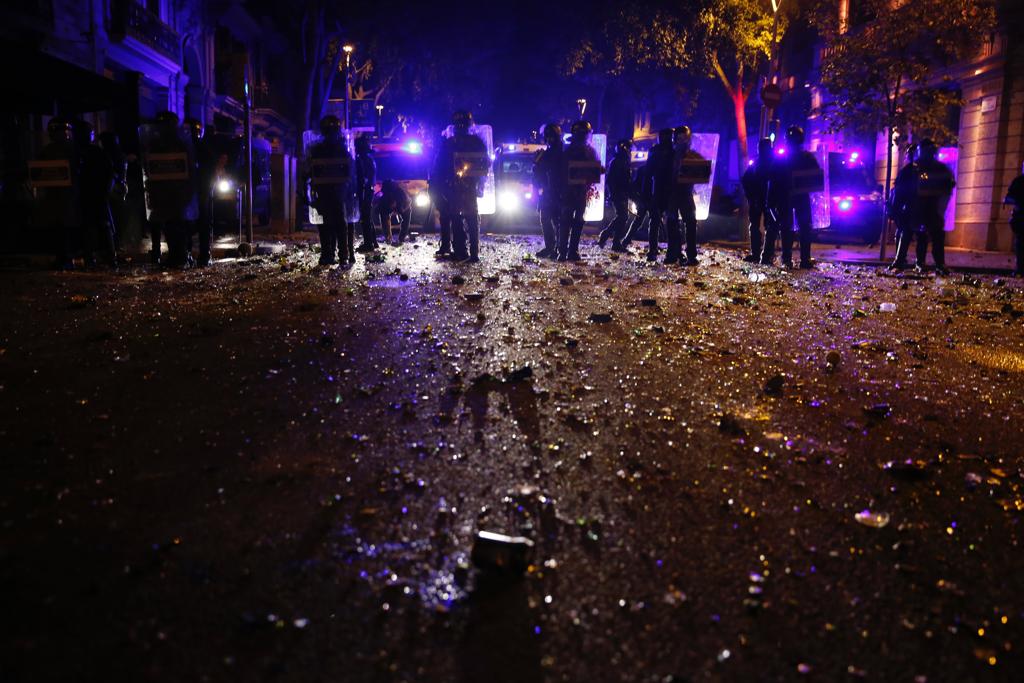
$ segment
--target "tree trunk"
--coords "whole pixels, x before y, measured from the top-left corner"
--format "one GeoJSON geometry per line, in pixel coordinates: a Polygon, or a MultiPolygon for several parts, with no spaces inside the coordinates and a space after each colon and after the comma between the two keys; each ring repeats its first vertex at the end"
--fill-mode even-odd
{"type": "MultiPolygon", "coordinates": [[[[741,82],[731,94],[733,101],[737,132],[737,143],[738,172],[741,177],[747,167],[748,159],[748,137],[745,110],[747,95],[744,90],[741,82]]],[[[741,199],[739,217],[741,238],[748,242],[750,238],[749,211],[745,195],[741,192],[741,199]]]]}
{"type": "Polygon", "coordinates": [[[886,143],[887,147],[886,158],[886,175],[884,189],[883,202],[882,223],[880,237],[880,246],[879,257],[882,261],[886,260],[886,248],[889,217],[889,197],[891,189],[893,161],[892,154],[892,144],[894,128],[891,122],[886,129],[886,143]]]}

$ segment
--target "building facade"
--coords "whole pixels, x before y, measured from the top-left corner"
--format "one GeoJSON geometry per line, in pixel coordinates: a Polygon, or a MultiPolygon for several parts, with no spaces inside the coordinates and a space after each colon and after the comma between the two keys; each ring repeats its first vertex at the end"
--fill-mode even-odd
{"type": "MultiPolygon", "coordinates": [[[[942,154],[943,161],[953,166],[957,184],[951,207],[947,213],[947,246],[996,251],[1012,250],[1012,235],[1008,226],[1009,210],[1002,205],[1008,185],[1020,171],[1024,156],[1024,51],[1015,45],[1005,21],[1001,21],[995,32],[985,38],[980,49],[971,57],[934,72],[934,81],[960,90],[962,105],[950,111],[949,125],[957,134],[956,146],[942,154]]],[[[811,147],[840,152],[867,147],[874,152],[874,175],[879,184],[884,183],[886,172],[886,133],[880,130],[875,140],[857,139],[841,131],[830,133],[813,113],[808,125],[811,147]]],[[[827,95],[814,85],[811,78],[811,109],[819,107],[827,95]]],[[[851,0],[839,0],[836,7],[840,17],[851,18],[851,0]]],[[[904,162],[894,144],[894,168],[904,162]]]]}

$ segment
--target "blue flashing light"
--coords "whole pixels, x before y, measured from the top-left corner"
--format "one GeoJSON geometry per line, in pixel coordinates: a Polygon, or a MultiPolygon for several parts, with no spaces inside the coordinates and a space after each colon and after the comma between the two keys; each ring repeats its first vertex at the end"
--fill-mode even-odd
{"type": "Polygon", "coordinates": [[[516,149],[516,145],[514,144],[510,144],[509,143],[508,148],[510,152],[514,152],[516,149]]]}
{"type": "Polygon", "coordinates": [[[858,160],[859,156],[859,152],[854,151],[850,154],[849,158],[851,162],[854,162],[858,160]]]}
{"type": "Polygon", "coordinates": [[[777,156],[784,156],[787,154],[787,150],[785,146],[781,145],[775,149],[775,152],[777,156]]]}
{"type": "Polygon", "coordinates": [[[404,148],[408,153],[415,154],[421,154],[423,151],[422,143],[415,140],[411,140],[406,143],[404,148]]]}
{"type": "Polygon", "coordinates": [[[840,211],[849,211],[852,207],[852,202],[845,199],[839,202],[839,207],[840,211]]]}

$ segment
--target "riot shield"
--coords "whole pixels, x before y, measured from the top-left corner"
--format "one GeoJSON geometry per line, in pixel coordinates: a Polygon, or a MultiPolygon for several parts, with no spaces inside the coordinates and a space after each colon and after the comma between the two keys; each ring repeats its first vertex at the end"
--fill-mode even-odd
{"type": "Polygon", "coordinates": [[[195,186],[195,159],[190,140],[179,130],[169,131],[155,124],[145,124],[139,127],[140,146],[147,216],[150,220],[165,221],[195,220],[198,216],[198,199],[195,186]]]}
{"type": "Polygon", "coordinates": [[[710,163],[710,170],[706,182],[694,184],[693,190],[696,209],[695,214],[697,220],[705,220],[709,217],[711,197],[717,163],[717,157],[719,142],[719,134],[711,133],[693,133],[691,140],[691,149],[710,163]]]}
{"type": "MultiPolygon", "coordinates": [[[[479,176],[485,178],[483,196],[477,198],[478,212],[482,215],[491,215],[495,213],[496,203],[495,181],[492,162],[495,158],[493,140],[493,132],[490,125],[475,125],[470,128],[470,133],[477,136],[484,142],[487,153],[487,174],[479,176]]],[[[442,133],[443,137],[450,138],[454,136],[454,127],[450,125],[442,133]]]]}
{"type": "MultiPolygon", "coordinates": [[[[302,152],[306,165],[310,185],[315,186],[319,185],[324,186],[340,184],[347,184],[350,188],[354,188],[352,181],[355,170],[350,160],[340,159],[310,159],[310,150],[324,139],[318,131],[306,130],[302,136],[302,152]]],[[[359,204],[353,190],[350,199],[346,202],[347,222],[356,223],[360,221],[359,204]]],[[[354,141],[354,131],[342,129],[342,135],[347,149],[353,160],[355,156],[354,141]]],[[[312,225],[322,225],[323,219],[313,206],[307,205],[308,213],[308,222],[312,225]]]]}

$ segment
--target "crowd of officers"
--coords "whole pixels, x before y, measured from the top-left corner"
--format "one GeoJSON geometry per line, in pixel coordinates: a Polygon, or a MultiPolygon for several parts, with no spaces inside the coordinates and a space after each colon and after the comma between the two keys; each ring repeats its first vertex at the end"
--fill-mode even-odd
{"type": "MultiPolygon", "coordinates": [[[[577,262],[586,207],[602,174],[607,172],[606,185],[615,216],[597,238],[602,249],[611,239],[613,251],[624,252],[642,226],[648,224],[647,260],[657,261],[662,230],[667,234],[666,264],[697,264],[695,185],[707,181],[710,163],[691,149],[693,135],[687,126],[661,130],[644,166],[632,171],[632,140],[619,140],[606,170],[590,142],[591,124],[579,120],[572,125],[567,145],[560,124],[550,123],[542,130],[546,148],[536,158],[533,174],[544,244],[537,257],[577,262]],[[631,220],[629,201],[637,207],[631,220]]],[[[48,140],[38,160],[66,168],[67,180],[41,187],[43,222],[56,230],[56,268],[71,268],[73,255],[80,253],[89,267],[99,259],[116,268],[116,227],[111,203],[124,201],[127,190],[127,160],[114,133],[106,131],[98,138],[88,122],[53,118],[47,127],[48,140]]],[[[212,149],[201,122],[189,119],[181,126],[175,114],[163,111],[141,137],[153,263],[161,263],[161,236],[168,240],[167,266],[209,265],[214,184],[226,171],[227,158],[212,149]],[[198,260],[192,257],[192,234],[198,234],[198,260]]],[[[322,138],[307,153],[308,200],[320,215],[321,264],[353,264],[357,253],[378,249],[374,219],[382,226],[386,241],[392,241],[392,217],[399,217],[399,243],[408,237],[412,204],[407,190],[391,179],[382,179],[378,195],[375,163],[367,137],[355,139],[355,157],[350,156],[339,118],[327,115],[320,123],[322,138]],[[363,238],[359,249],[353,245],[357,221],[363,238]]],[[[749,206],[751,251],[747,261],[773,265],[776,240],[782,236],[782,265],[792,268],[795,224],[801,268],[811,268],[812,223],[810,193],[823,191],[823,172],[814,156],[803,149],[804,131],[792,125],[778,147],[768,137],[759,141],[757,155],[740,180],[749,206]]],[[[442,139],[432,167],[428,190],[441,227],[438,257],[471,262],[479,261],[479,217],[477,207],[491,163],[485,143],[472,132],[472,114],[462,110],[453,116],[452,135],[442,139]]],[[[917,269],[924,269],[930,242],[936,269],[944,273],[944,212],[955,183],[950,169],[937,158],[938,146],[928,138],[908,149],[908,162],[898,173],[887,208],[897,227],[897,253],[891,269],[906,269],[910,243],[915,240],[917,269]]],[[[1011,183],[1005,202],[1014,206],[1011,224],[1016,240],[1017,274],[1024,274],[1024,173],[1011,183]]]]}
{"type": "MultiPolygon", "coordinates": [[[[114,132],[103,132],[97,139],[91,125],[84,121],[53,118],[47,126],[48,141],[36,159],[42,170],[57,168],[60,176],[51,173],[46,182],[38,182],[40,223],[55,233],[55,268],[72,269],[75,255],[81,255],[87,267],[95,266],[101,260],[110,267],[117,268],[117,207],[125,201],[128,191],[128,161],[114,132]]],[[[226,155],[215,153],[201,122],[189,118],[182,126],[176,114],[164,111],[158,114],[154,125],[141,127],[140,135],[142,161],[151,244],[151,262],[176,267],[209,265],[211,257],[212,202],[216,177],[222,176],[228,163],[226,155]],[[192,255],[192,237],[198,233],[198,259],[192,255]],[[167,240],[168,253],[165,259],[161,253],[161,239],[167,240]]]]}

